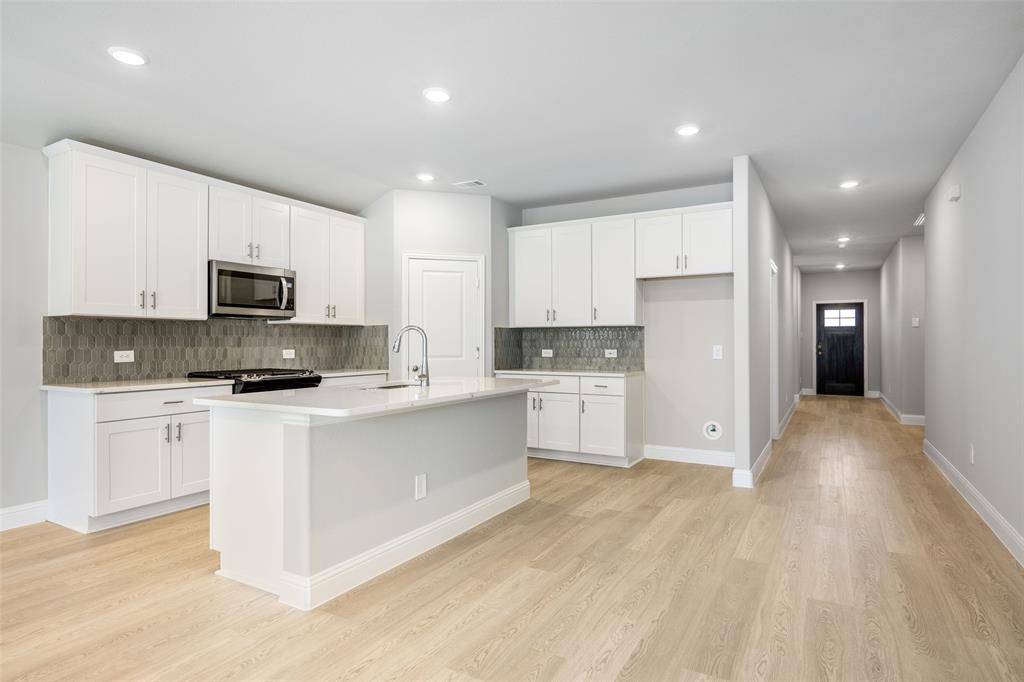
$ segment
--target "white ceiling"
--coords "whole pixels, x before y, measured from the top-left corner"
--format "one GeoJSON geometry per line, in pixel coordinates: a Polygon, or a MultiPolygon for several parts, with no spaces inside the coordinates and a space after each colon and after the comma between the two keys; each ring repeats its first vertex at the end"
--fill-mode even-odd
{"type": "Polygon", "coordinates": [[[493,3],[2,3],[2,138],[32,148],[66,137],[89,141],[339,208],[358,212],[389,188],[423,188],[412,176],[425,169],[437,175],[436,189],[470,178],[485,179],[493,196],[526,207],[729,180],[732,155],[750,154],[757,164],[801,266],[807,269],[831,267],[839,256],[852,267],[878,266],[899,235],[908,234],[927,193],[1024,49],[1024,2],[593,4],[493,3]],[[138,70],[115,63],[104,51],[111,45],[135,46],[152,59],[138,70]],[[455,95],[447,106],[430,105],[419,94],[427,85],[443,85],[455,95]],[[677,138],[673,127],[692,119],[704,127],[696,138],[677,138]],[[848,176],[863,180],[861,189],[842,193],[835,185],[848,176]],[[854,237],[850,247],[839,252],[833,240],[842,233],[854,237]]]}

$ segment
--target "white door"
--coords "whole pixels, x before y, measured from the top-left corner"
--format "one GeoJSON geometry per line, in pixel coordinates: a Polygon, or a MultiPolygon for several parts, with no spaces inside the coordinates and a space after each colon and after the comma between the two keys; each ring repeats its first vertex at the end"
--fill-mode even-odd
{"type": "Polygon", "coordinates": [[[534,448],[539,447],[538,436],[539,432],[538,427],[538,402],[541,394],[535,392],[527,392],[527,447],[534,448]]]}
{"type": "Polygon", "coordinates": [[[511,265],[511,315],[513,327],[536,327],[550,325],[552,271],[551,270],[551,229],[537,229],[513,232],[509,234],[511,265]]]}
{"type": "Polygon", "coordinates": [[[591,324],[592,317],[591,292],[591,229],[589,224],[551,228],[552,277],[552,325],[557,326],[587,326],[591,324]]]}
{"type": "Polygon", "coordinates": [[[593,325],[632,325],[637,323],[635,265],[635,232],[633,219],[617,219],[592,223],[592,269],[593,325]]]}
{"type": "Polygon", "coordinates": [[[72,163],[72,230],[73,294],[72,309],[76,314],[125,316],[145,316],[146,264],[146,170],[132,165],[76,152],[72,163]]]}
{"type": "Polygon", "coordinates": [[[542,448],[572,452],[578,452],[580,443],[580,396],[575,394],[538,393],[538,447],[542,448]]]}
{"type": "Polygon", "coordinates": [[[178,497],[208,490],[210,465],[209,450],[209,412],[201,412],[176,415],[171,418],[172,437],[171,466],[171,497],[178,497]]]}
{"type": "Polygon", "coordinates": [[[172,175],[148,170],[147,227],[147,310],[150,317],[186,319],[206,319],[208,311],[208,274],[207,259],[208,237],[208,186],[204,183],[172,175]]]}
{"type": "MultiPolygon", "coordinates": [[[[408,259],[408,288],[406,296],[409,323],[423,327],[429,339],[429,361],[431,378],[483,376],[483,331],[484,305],[481,262],[476,259],[455,259],[416,257],[408,259]]],[[[403,341],[407,368],[422,365],[421,343],[418,335],[412,333],[403,341]]],[[[409,370],[407,377],[413,377],[416,373],[409,370]]]]}
{"type": "Polygon", "coordinates": [[[580,451],[584,453],[617,456],[625,456],[624,437],[624,398],[619,396],[582,395],[581,400],[580,451]]]}
{"type": "Polygon", "coordinates": [[[688,213],[683,216],[684,238],[684,275],[692,275],[727,273],[732,272],[732,241],[733,225],[731,208],[688,213]]]}
{"type": "Polygon", "coordinates": [[[643,217],[636,220],[636,278],[673,276],[682,274],[682,215],[643,217]]]}
{"type": "Polygon", "coordinates": [[[290,268],[290,208],[288,204],[254,196],[252,203],[252,221],[253,263],[269,267],[290,268]]]}
{"type": "Polygon", "coordinates": [[[355,325],[364,325],[365,312],[365,282],[364,223],[332,215],[330,222],[331,321],[336,324],[355,325]]]}
{"type": "Polygon", "coordinates": [[[96,514],[101,515],[169,499],[171,494],[170,476],[171,432],[171,420],[166,416],[101,423],[96,425],[96,514]]]}
{"type": "Polygon", "coordinates": [[[236,190],[213,186],[209,190],[209,259],[240,263],[250,263],[253,259],[252,198],[249,194],[236,190]]]}
{"type": "Polygon", "coordinates": [[[330,215],[292,206],[290,237],[291,269],[295,271],[295,284],[293,293],[295,297],[296,313],[293,322],[325,324],[330,323],[330,215]]]}

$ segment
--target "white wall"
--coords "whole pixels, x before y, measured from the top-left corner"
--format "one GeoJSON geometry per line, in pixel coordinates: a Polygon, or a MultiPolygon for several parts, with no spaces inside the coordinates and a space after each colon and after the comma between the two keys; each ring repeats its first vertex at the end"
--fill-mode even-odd
{"type": "Polygon", "coordinates": [[[816,355],[814,334],[815,314],[815,302],[838,301],[866,301],[864,314],[865,330],[864,337],[866,346],[865,357],[867,376],[865,391],[881,391],[881,367],[882,363],[880,269],[851,271],[803,273],[801,280],[802,312],[801,317],[801,373],[803,388],[816,389],[814,367],[816,355]]]}
{"type": "MultiPolygon", "coordinates": [[[[926,313],[924,321],[928,344],[926,359],[926,440],[985,498],[1016,532],[1019,543],[1024,526],[1024,351],[1024,188],[1024,59],[1020,60],[932,190],[926,202],[926,313]],[[946,200],[951,185],[961,185],[962,197],[957,203],[946,200]],[[976,452],[973,465],[968,457],[971,444],[976,452]]],[[[1024,560],[1024,548],[1018,547],[1017,559],[1024,560]]]]}
{"type": "Polygon", "coordinates": [[[528,225],[645,211],[665,209],[719,202],[732,201],[733,195],[731,183],[716,184],[641,194],[629,195],[604,199],[522,209],[522,225],[528,225]]]}
{"type": "Polygon", "coordinates": [[[46,499],[46,406],[44,394],[40,391],[42,358],[42,319],[46,311],[47,288],[47,166],[41,151],[4,143],[0,155],[2,226],[2,289],[0,293],[0,318],[2,325],[0,350],[0,508],[46,499]]]}
{"type": "Polygon", "coordinates": [[[925,330],[923,323],[925,301],[924,238],[919,236],[900,238],[882,266],[880,279],[881,323],[881,391],[884,399],[902,415],[920,417],[924,416],[925,386],[924,364],[925,352],[925,330]],[[913,327],[911,323],[916,316],[923,326],[913,327]]]}

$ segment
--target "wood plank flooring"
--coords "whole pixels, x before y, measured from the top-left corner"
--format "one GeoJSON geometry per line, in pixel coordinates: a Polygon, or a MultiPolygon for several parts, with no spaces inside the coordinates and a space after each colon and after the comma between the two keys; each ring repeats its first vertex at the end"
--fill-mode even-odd
{"type": "Polygon", "coordinates": [[[647,461],[628,471],[531,459],[532,500],[311,613],[292,610],[259,591],[216,577],[217,555],[207,549],[207,513],[205,507],[86,537],[46,523],[0,533],[0,676],[4,680],[253,680],[257,679],[552,680],[1024,680],[1024,571],[920,452],[922,429],[898,425],[876,400],[812,397],[801,402],[756,491],[732,489],[729,469],[647,461]]]}

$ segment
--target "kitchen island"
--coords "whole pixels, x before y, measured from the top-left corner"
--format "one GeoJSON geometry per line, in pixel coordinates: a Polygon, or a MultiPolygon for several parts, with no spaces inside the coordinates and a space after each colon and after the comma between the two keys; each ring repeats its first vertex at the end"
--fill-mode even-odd
{"type": "Polygon", "coordinates": [[[435,380],[430,387],[384,384],[373,387],[340,387],[204,397],[194,402],[210,408],[210,547],[220,552],[220,575],[277,594],[283,603],[309,610],[529,499],[530,489],[526,467],[526,392],[548,384],[540,379],[465,378],[435,380]]]}

